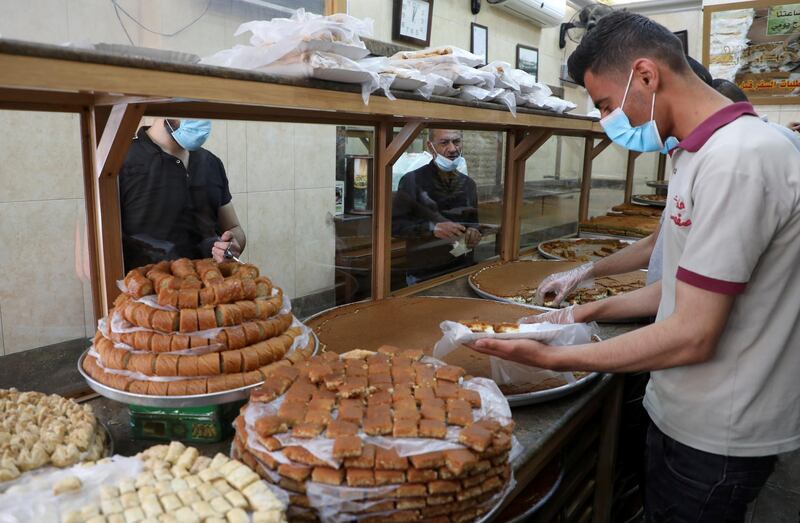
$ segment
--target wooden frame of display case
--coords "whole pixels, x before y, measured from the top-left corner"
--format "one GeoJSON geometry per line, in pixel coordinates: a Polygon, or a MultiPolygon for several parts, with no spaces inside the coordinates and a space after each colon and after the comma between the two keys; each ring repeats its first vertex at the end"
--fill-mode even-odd
{"type": "MultiPolygon", "coordinates": [[[[130,65],[106,62],[78,51],[33,44],[0,44],[0,109],[57,112],[79,114],[92,290],[95,316],[102,317],[119,292],[115,282],[123,276],[122,245],[117,184],[117,176],[134,133],[143,115],[372,126],[375,134],[374,147],[375,162],[372,276],[372,298],[379,299],[390,296],[391,242],[391,166],[425,127],[449,127],[506,132],[502,221],[499,240],[499,259],[510,261],[520,257],[520,221],[526,160],[554,135],[584,137],[583,178],[581,186],[580,214],[583,219],[588,211],[592,162],[609,144],[595,118],[564,116],[520,109],[516,117],[501,107],[444,100],[434,102],[404,97],[393,101],[374,95],[365,106],[358,91],[310,82],[288,85],[259,74],[191,66],[153,68],[153,63],[130,65]]],[[[606,403],[600,444],[605,455],[598,463],[590,502],[595,522],[608,521],[618,407],[606,403]]],[[[479,269],[482,264],[402,290],[401,294],[410,294],[479,269]]],[[[521,489],[546,463],[534,461],[524,464],[524,474],[517,479],[521,489]]],[[[611,397],[618,403],[617,387],[611,397]]]]}

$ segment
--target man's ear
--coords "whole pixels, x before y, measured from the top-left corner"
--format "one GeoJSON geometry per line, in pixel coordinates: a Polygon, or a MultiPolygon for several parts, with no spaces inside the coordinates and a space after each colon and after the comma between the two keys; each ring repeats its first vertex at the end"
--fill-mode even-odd
{"type": "Polygon", "coordinates": [[[639,81],[650,93],[655,92],[658,90],[661,80],[659,65],[649,58],[641,58],[634,61],[632,65],[634,81],[639,81]]]}

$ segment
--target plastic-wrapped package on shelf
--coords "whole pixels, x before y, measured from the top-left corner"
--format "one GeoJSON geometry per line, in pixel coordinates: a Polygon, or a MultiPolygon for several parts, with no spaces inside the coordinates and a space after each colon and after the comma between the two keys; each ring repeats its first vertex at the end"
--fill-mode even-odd
{"type": "Polygon", "coordinates": [[[343,14],[324,16],[308,13],[303,9],[299,9],[289,18],[277,18],[267,21],[253,21],[241,24],[235,33],[235,37],[248,32],[252,33],[249,45],[237,45],[230,49],[223,50],[201,60],[203,64],[246,69],[258,69],[271,64],[289,55],[295,55],[311,51],[331,52],[356,61],[370,54],[361,40],[360,36],[371,36],[373,23],[371,19],[362,20],[343,14]]]}
{"type": "Polygon", "coordinates": [[[516,98],[513,91],[501,88],[485,89],[476,86],[469,85],[461,87],[459,98],[469,101],[496,101],[506,106],[515,118],[516,116],[516,98]]]}
{"type": "Polygon", "coordinates": [[[391,57],[391,61],[405,61],[411,64],[420,62],[444,64],[444,63],[464,65],[470,67],[475,67],[483,63],[483,58],[478,56],[463,49],[453,46],[441,46],[438,47],[415,51],[407,51],[399,52],[391,57]]]}
{"type": "Polygon", "coordinates": [[[496,77],[495,82],[495,87],[499,88],[508,89],[515,91],[520,91],[520,85],[511,72],[516,70],[508,63],[501,61],[494,61],[480,68],[481,71],[485,71],[493,73],[496,77]]]}

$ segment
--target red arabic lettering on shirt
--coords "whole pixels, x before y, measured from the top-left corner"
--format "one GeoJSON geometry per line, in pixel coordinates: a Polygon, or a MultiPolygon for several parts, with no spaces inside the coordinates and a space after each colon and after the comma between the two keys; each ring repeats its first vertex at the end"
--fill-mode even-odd
{"type": "MultiPolygon", "coordinates": [[[[692,225],[692,222],[690,218],[684,219],[682,218],[682,214],[683,213],[679,212],[674,215],[670,215],[670,220],[674,223],[679,227],[688,227],[692,225]]],[[[676,196],[672,199],[675,203],[675,208],[680,211],[685,210],[685,204],[682,199],[676,196]]]]}

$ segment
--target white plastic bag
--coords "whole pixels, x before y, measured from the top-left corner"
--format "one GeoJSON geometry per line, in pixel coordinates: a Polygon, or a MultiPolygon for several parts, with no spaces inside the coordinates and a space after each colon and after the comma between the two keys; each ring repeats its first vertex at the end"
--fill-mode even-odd
{"type": "Polygon", "coordinates": [[[506,89],[510,89],[516,91],[520,91],[520,86],[517,80],[515,80],[512,71],[516,70],[508,63],[501,61],[494,61],[478,69],[480,70],[489,72],[495,75],[495,87],[506,89]]]}
{"type": "MultiPolygon", "coordinates": [[[[473,343],[480,339],[531,339],[552,345],[576,345],[590,342],[596,328],[596,324],[560,324],[540,323],[519,325],[519,332],[509,333],[474,333],[465,325],[458,322],[446,321],[439,324],[444,336],[434,345],[433,356],[438,359],[442,359],[448,354],[463,344],[473,343]]],[[[492,379],[500,385],[535,384],[555,376],[560,376],[568,382],[575,381],[571,372],[559,373],[513,362],[490,356],[492,379]]]]}
{"type": "Polygon", "coordinates": [[[441,63],[461,64],[471,67],[475,67],[483,63],[483,58],[458,47],[448,45],[416,51],[407,51],[399,52],[390,57],[392,61],[399,60],[404,60],[414,62],[441,63]]]}

